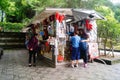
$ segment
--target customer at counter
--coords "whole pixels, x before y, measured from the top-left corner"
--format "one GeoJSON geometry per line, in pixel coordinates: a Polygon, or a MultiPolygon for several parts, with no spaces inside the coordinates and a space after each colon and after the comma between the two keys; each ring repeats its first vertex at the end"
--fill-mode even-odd
{"type": "Polygon", "coordinates": [[[71,63],[71,67],[74,68],[75,66],[78,67],[78,62],[79,64],[78,60],[80,59],[80,51],[79,47],[81,46],[79,46],[81,38],[78,36],[78,32],[74,32],[74,34],[71,38],[70,40],[72,48],[72,52],[71,59],[72,60],[71,63]]]}
{"type": "Polygon", "coordinates": [[[81,37],[80,48],[81,58],[82,58],[84,63],[84,67],[87,67],[88,57],[88,51],[89,45],[88,47],[89,37],[87,33],[85,33],[84,29],[80,29],[79,31],[80,35],[79,36],[81,37]]]}

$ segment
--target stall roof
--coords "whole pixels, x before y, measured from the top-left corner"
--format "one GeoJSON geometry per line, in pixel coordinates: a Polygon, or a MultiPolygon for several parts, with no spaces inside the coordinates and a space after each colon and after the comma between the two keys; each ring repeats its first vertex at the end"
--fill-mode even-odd
{"type": "Polygon", "coordinates": [[[42,21],[51,15],[57,12],[64,13],[62,14],[68,15],[72,15],[72,12],[70,8],[47,8],[39,14],[35,16],[33,20],[34,20],[33,23],[41,22],[42,21]]]}
{"type": "Polygon", "coordinates": [[[106,19],[104,17],[97,12],[93,10],[79,9],[65,8],[47,8],[39,14],[35,16],[32,23],[39,23],[50,16],[51,15],[57,12],[62,13],[66,15],[69,15],[74,17],[75,19],[75,21],[81,20],[86,18],[89,17],[93,18],[94,19],[106,19]]]}
{"type": "Polygon", "coordinates": [[[87,18],[96,19],[94,20],[99,19],[105,19],[103,16],[94,10],[90,10],[82,9],[72,9],[73,15],[76,21],[77,19],[77,21],[87,18]]]}

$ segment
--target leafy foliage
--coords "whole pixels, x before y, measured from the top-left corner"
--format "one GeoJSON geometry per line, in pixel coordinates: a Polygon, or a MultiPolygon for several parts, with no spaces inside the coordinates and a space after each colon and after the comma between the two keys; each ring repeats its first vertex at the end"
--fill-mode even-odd
{"type": "Polygon", "coordinates": [[[4,22],[0,22],[0,27],[2,27],[3,28],[5,32],[20,32],[21,30],[24,26],[22,23],[11,23],[7,22],[9,23],[4,22]]]}
{"type": "MultiPolygon", "coordinates": [[[[23,22],[21,23],[25,24],[29,23],[34,16],[36,14],[37,14],[43,10],[44,8],[49,7],[64,8],[62,7],[67,8],[81,8],[90,9],[94,9],[99,12],[107,18],[107,21],[99,22],[99,23],[98,27],[103,27],[104,25],[105,30],[109,30],[110,30],[109,35],[112,30],[110,28],[114,28],[114,27],[112,27],[111,25],[111,21],[113,25],[114,26],[116,26],[115,28],[116,28],[119,23],[116,21],[119,21],[120,22],[120,6],[118,5],[114,5],[108,0],[0,0],[0,10],[2,10],[5,14],[6,16],[4,17],[7,23],[8,22],[23,22]],[[114,19],[113,20],[113,21],[110,20],[114,19]],[[109,27],[106,26],[108,25],[109,27]]],[[[100,29],[101,28],[98,28],[99,30],[100,31],[104,32],[104,30],[101,30],[100,29]]],[[[1,18],[3,18],[2,16],[4,15],[2,15],[1,18]]],[[[113,30],[117,30],[115,29],[113,29],[113,30]]]]}
{"type": "Polygon", "coordinates": [[[105,17],[106,17],[106,21],[99,21],[98,26],[99,26],[98,29],[99,30],[98,33],[102,35],[99,35],[99,37],[101,37],[105,38],[106,37],[110,39],[114,39],[118,37],[119,35],[120,34],[118,25],[119,25],[118,21],[114,18],[114,14],[112,10],[110,8],[103,6],[98,7],[100,8],[96,8],[97,10],[102,12],[105,17]],[[103,11],[101,11],[101,10],[102,10],[103,11]]]}

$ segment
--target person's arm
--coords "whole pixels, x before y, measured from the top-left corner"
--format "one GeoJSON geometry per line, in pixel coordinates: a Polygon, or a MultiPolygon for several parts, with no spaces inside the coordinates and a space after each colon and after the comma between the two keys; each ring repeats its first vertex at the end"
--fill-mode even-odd
{"type": "Polygon", "coordinates": [[[86,33],[84,41],[83,39],[82,42],[89,42],[90,41],[89,36],[90,35],[86,33]]]}
{"type": "Polygon", "coordinates": [[[88,37],[87,39],[83,40],[80,41],[82,42],[89,42],[90,41],[88,37]]]}

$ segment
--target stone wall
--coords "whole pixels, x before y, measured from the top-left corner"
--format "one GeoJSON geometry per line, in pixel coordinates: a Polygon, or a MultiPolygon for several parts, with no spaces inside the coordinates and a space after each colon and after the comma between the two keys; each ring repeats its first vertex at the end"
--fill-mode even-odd
{"type": "Polygon", "coordinates": [[[25,48],[24,41],[25,43],[25,33],[17,32],[0,32],[0,47],[4,49],[12,49],[16,48],[14,49],[19,48],[25,48]]]}

